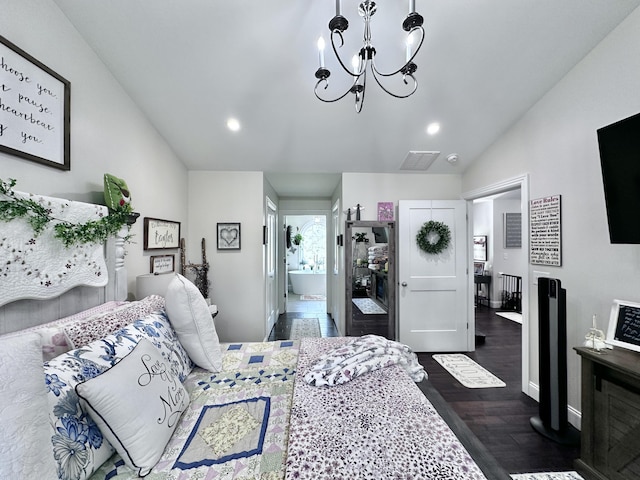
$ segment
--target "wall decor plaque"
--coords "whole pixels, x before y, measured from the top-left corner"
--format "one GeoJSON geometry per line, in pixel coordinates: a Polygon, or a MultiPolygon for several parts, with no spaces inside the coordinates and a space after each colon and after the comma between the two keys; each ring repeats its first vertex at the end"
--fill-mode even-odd
{"type": "Polygon", "coordinates": [[[144,250],[173,249],[179,248],[180,236],[180,222],[144,217],[144,250]]]}
{"type": "Polygon", "coordinates": [[[0,35],[0,151],[62,170],[70,170],[70,82],[0,35]]]}
{"type": "Polygon", "coordinates": [[[530,200],[530,263],[536,265],[562,266],[561,229],[561,195],[553,195],[551,196],[530,200]]]}

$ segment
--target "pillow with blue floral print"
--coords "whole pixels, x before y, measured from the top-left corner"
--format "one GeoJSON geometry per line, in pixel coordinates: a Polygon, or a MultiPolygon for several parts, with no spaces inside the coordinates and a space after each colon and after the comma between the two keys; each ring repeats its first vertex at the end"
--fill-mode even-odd
{"type": "Polygon", "coordinates": [[[81,407],[74,388],[77,384],[95,377],[108,370],[129,353],[142,338],[146,338],[159,350],[161,355],[170,366],[171,372],[183,382],[194,366],[178,339],[165,313],[162,311],[153,313],[104,338],[72,351],[66,353],[44,363],[50,422],[53,428],[52,443],[59,479],[64,480],[85,480],[114,453],[114,449],[103,437],[98,427],[91,417],[81,407]]]}

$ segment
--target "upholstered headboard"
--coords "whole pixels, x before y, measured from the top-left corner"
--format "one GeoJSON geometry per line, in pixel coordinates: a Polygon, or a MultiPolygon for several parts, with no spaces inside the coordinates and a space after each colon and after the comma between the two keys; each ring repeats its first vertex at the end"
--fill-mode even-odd
{"type": "MultiPolygon", "coordinates": [[[[21,283],[17,289],[15,285],[24,280],[19,276],[28,277],[35,271],[43,275],[47,272],[48,264],[39,269],[38,262],[47,262],[38,258],[40,253],[46,248],[48,243],[60,241],[45,233],[35,236],[34,245],[29,247],[31,255],[29,269],[19,268],[5,269],[0,279],[0,287],[5,291],[12,287],[16,301],[5,296],[0,307],[0,334],[8,333],[53,321],[112,300],[125,300],[127,296],[127,274],[124,265],[124,238],[127,233],[125,226],[115,238],[111,238],[104,246],[94,249],[99,258],[90,260],[93,265],[104,261],[106,271],[100,270],[101,281],[99,286],[85,286],[89,283],[83,280],[74,283],[81,285],[66,289],[65,285],[74,285],[73,281],[63,284],[54,298],[44,293],[40,295],[39,289],[46,290],[47,286],[40,287],[21,283]],[[107,275],[106,282],[102,276],[107,275]]],[[[12,238],[27,222],[22,219],[15,219],[9,222],[0,222],[0,243],[4,250],[0,252],[10,256],[10,261],[17,265],[26,254],[18,255],[13,252],[21,253],[19,248],[11,245],[12,238]]],[[[60,202],[67,211],[71,206],[86,210],[98,211],[100,215],[106,214],[106,207],[59,199],[38,196],[39,200],[44,198],[48,205],[60,202]]],[[[75,268],[69,268],[69,276],[80,275],[75,268]]],[[[17,246],[24,240],[16,239],[17,246]]],[[[8,263],[5,257],[4,264],[8,263]]],[[[60,248],[56,243],[55,248],[60,248]]]]}

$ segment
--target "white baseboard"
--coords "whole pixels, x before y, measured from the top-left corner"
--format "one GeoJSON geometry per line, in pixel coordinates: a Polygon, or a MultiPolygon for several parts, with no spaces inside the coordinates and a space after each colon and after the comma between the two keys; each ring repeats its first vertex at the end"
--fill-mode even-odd
{"type": "MultiPolygon", "coordinates": [[[[569,405],[567,406],[568,413],[568,419],[569,423],[577,429],[581,431],[581,412],[569,405]]],[[[524,392],[537,402],[539,402],[539,386],[533,382],[529,382],[529,392],[524,392]]]]}

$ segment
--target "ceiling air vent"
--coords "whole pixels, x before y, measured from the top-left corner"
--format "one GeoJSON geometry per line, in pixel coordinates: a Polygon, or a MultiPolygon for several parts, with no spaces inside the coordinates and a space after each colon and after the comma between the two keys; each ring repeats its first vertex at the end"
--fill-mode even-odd
{"type": "Polygon", "coordinates": [[[399,170],[422,171],[427,170],[438,157],[441,152],[437,151],[409,151],[399,170]]]}

